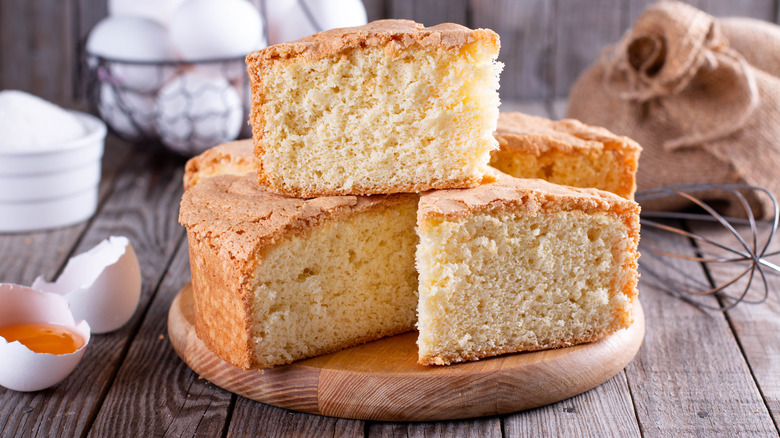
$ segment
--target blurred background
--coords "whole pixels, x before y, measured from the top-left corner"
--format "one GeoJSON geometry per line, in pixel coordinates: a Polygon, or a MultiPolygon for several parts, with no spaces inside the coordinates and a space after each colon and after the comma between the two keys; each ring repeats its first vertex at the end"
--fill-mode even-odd
{"type": "MultiPolygon", "coordinates": [[[[585,68],[596,59],[604,46],[615,43],[651,0],[363,0],[369,21],[382,18],[405,18],[432,25],[442,22],[455,22],[471,27],[491,28],[500,34],[502,42],[501,59],[506,66],[501,79],[501,96],[503,101],[549,101],[566,97],[572,83],[585,68]]],[[[20,89],[69,108],[86,108],[79,58],[79,47],[95,24],[108,14],[107,0],[0,0],[0,89],[20,89]]],[[[778,23],[778,0],[694,0],[687,2],[715,16],[746,16],[778,23]]]]}

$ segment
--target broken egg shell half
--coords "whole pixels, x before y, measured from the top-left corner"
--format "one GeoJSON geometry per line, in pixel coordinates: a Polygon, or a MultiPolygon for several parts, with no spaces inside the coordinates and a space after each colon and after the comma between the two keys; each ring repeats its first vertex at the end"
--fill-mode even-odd
{"type": "Polygon", "coordinates": [[[41,291],[59,294],[66,298],[75,317],[89,322],[93,333],[99,334],[116,330],[128,322],[135,312],[140,298],[141,288],[141,273],[137,257],[127,237],[112,236],[88,251],[73,257],[69,260],[59,278],[54,282],[46,282],[43,277],[39,277],[32,283],[32,288],[41,291]]]}
{"type": "Polygon", "coordinates": [[[0,285],[0,327],[21,324],[37,323],[61,325],[72,329],[84,339],[84,345],[73,353],[59,355],[34,352],[18,341],[10,342],[0,336],[0,385],[13,390],[27,392],[40,390],[56,385],[71,373],[79,362],[90,339],[90,325],[85,321],[76,321],[69,308],[67,300],[59,295],[42,292],[20,285],[4,283],[0,285]]]}

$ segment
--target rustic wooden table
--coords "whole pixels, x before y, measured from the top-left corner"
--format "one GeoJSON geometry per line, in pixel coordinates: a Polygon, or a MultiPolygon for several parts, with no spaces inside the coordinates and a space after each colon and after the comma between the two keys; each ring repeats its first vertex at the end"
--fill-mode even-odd
{"type": "MultiPolygon", "coordinates": [[[[40,392],[22,393],[0,388],[0,436],[472,436],[476,437],[521,436],[777,436],[780,412],[780,278],[770,275],[771,297],[764,305],[741,305],[727,314],[703,311],[661,291],[647,274],[640,280],[640,296],[647,319],[647,334],[639,353],[623,372],[591,391],[553,405],[499,417],[424,423],[370,422],[323,417],[288,411],[235,396],[198,377],[180,360],[169,343],[165,322],[172,299],[190,277],[185,233],[177,220],[184,160],[159,153],[146,152],[109,137],[104,163],[99,212],[87,223],[54,231],[0,236],[0,281],[29,285],[38,274],[54,279],[70,255],[85,251],[110,235],[129,236],[139,257],[143,278],[142,298],[136,314],[124,328],[109,334],[94,336],[78,369],[58,386],[40,392]]],[[[736,268],[728,265],[707,271],[696,265],[687,265],[669,276],[705,283],[724,279],[736,268]]],[[[561,115],[560,106],[554,104],[504,107],[545,115],[561,115]]],[[[642,245],[678,245],[677,251],[688,249],[688,241],[657,241],[643,234],[642,245]]],[[[643,257],[641,264],[654,270],[665,269],[652,258],[643,257]]]]}

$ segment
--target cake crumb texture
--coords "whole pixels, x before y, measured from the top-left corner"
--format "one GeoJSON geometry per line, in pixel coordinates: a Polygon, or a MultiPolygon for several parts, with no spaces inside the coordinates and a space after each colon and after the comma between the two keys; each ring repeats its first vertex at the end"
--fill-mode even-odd
{"type": "Polygon", "coordinates": [[[417,276],[414,266],[414,254],[418,239],[415,230],[418,196],[413,194],[326,197],[310,199],[292,198],[266,191],[257,185],[253,174],[242,175],[221,175],[205,178],[183,194],[179,220],[187,229],[192,274],[196,332],[208,347],[226,361],[243,368],[263,368],[333,351],[413,329],[416,318],[417,276]]]}
{"type": "Polygon", "coordinates": [[[344,219],[326,223],[302,235],[291,236],[263,253],[253,280],[252,313],[255,317],[252,332],[256,364],[278,364],[334,351],[364,342],[412,330],[416,320],[417,274],[414,268],[416,199],[410,197],[409,201],[391,208],[375,209],[344,219]]]}
{"type": "Polygon", "coordinates": [[[476,189],[443,191],[430,198],[423,196],[418,214],[418,232],[420,236],[416,262],[419,273],[418,337],[419,363],[429,365],[443,365],[506,353],[568,346],[600,339],[632,323],[632,305],[637,293],[638,206],[632,202],[598,190],[570,189],[536,180],[504,179],[495,184],[482,186],[476,189]]]}
{"type": "Polygon", "coordinates": [[[498,147],[493,134],[498,116],[498,80],[501,64],[496,61],[499,48],[498,36],[490,30],[472,30],[453,24],[425,28],[417,23],[400,20],[385,20],[362,27],[330,31],[295,42],[278,45],[251,54],[247,57],[248,71],[252,85],[252,111],[250,117],[259,165],[258,176],[261,185],[279,193],[304,197],[328,195],[418,192],[438,188],[473,187],[480,183],[488,167],[489,153],[498,147]]]}

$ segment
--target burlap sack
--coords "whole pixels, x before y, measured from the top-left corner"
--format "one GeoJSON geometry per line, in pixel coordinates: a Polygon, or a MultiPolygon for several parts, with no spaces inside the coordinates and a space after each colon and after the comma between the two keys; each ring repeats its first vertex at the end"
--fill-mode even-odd
{"type": "MultiPolygon", "coordinates": [[[[607,48],[597,62],[578,78],[571,91],[567,116],[591,124],[603,126],[619,134],[631,137],[643,146],[637,178],[638,190],[683,183],[744,183],[762,187],[780,196],[780,30],[776,26],[747,19],[717,19],[686,4],[671,1],[654,4],[647,9],[617,45],[607,48]]],[[[758,217],[772,214],[772,204],[767,197],[750,192],[746,194],[758,217]]],[[[725,207],[726,214],[737,214],[737,204],[725,207]]],[[[678,208],[674,203],[661,206],[656,203],[649,208],[678,208]]],[[[702,197],[717,198],[720,193],[710,192],[702,197]]]]}

